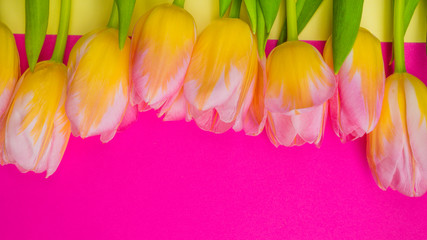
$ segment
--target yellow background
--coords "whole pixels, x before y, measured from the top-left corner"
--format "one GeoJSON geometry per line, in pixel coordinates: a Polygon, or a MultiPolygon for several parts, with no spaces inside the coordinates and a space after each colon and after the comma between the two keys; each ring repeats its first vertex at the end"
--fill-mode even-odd
{"type": "MultiPolygon", "coordinates": [[[[106,25],[108,21],[113,0],[72,0],[70,34],[75,35],[82,35],[89,31],[106,25]]],[[[361,26],[365,27],[375,34],[382,41],[392,41],[392,8],[391,4],[392,0],[365,0],[361,26]]],[[[332,0],[324,0],[316,13],[300,35],[300,39],[305,40],[326,40],[329,36],[331,32],[332,16],[332,0]]],[[[24,33],[25,29],[25,0],[0,0],[0,21],[4,22],[15,33],[24,33]]],[[[186,0],[185,8],[195,17],[199,33],[212,20],[218,17],[218,0],[186,0]]],[[[412,42],[425,42],[426,38],[426,19],[425,14],[426,10],[425,1],[421,1],[415,12],[405,37],[405,41],[412,42]]],[[[160,3],[169,3],[173,0],[137,0],[131,26],[130,33],[134,24],[147,10],[160,3]]],[[[59,17],[60,0],[50,0],[50,12],[48,34],[56,34],[59,17]]],[[[273,27],[270,39],[278,39],[284,16],[284,0],[282,0],[279,14],[273,27]]],[[[242,6],[242,12],[241,16],[247,21],[246,9],[242,6]]]]}

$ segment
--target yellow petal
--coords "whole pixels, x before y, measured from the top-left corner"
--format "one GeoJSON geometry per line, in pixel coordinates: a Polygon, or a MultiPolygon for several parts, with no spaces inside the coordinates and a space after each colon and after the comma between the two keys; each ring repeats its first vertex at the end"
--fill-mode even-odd
{"type": "Polygon", "coordinates": [[[131,43],[131,64],[132,104],[137,104],[146,103],[156,110],[172,97],[178,93],[182,86],[189,63],[196,38],[196,26],[193,17],[185,10],[172,4],[164,4],[154,8],[141,18],[135,26],[131,43]]]}
{"type": "Polygon", "coordinates": [[[62,157],[63,150],[59,150],[60,154],[51,154],[58,149],[65,149],[69,134],[69,126],[67,118],[63,118],[63,127],[54,132],[57,115],[64,107],[67,79],[67,69],[62,63],[58,63],[51,61],[45,61],[36,64],[34,72],[27,70],[20,79],[6,118],[4,137],[5,141],[4,150],[5,161],[15,164],[24,171],[42,171],[47,170],[49,164],[58,163],[62,157]],[[51,143],[57,132],[63,133],[64,137],[64,141],[52,148],[51,143]],[[41,162],[42,166],[38,166],[41,162]]]}
{"type": "Polygon", "coordinates": [[[192,58],[186,76],[184,86],[184,95],[191,106],[190,111],[195,110],[189,115],[196,116],[204,116],[205,120],[195,121],[204,124],[203,129],[219,129],[224,130],[225,126],[233,126],[234,131],[240,131],[243,127],[243,119],[248,109],[253,95],[254,83],[257,72],[257,58],[256,41],[248,25],[244,22],[238,19],[224,18],[212,22],[200,35],[193,50],[192,58]],[[216,128],[216,119],[228,124],[221,124],[220,128],[216,128]],[[199,111],[208,113],[204,114],[198,113],[199,111]],[[204,121],[208,119],[213,121],[204,121]],[[231,123],[235,121],[234,125],[231,123]]]}
{"type": "Polygon", "coordinates": [[[298,110],[314,107],[321,105],[333,96],[336,86],[336,82],[333,73],[324,61],[321,55],[314,47],[307,43],[299,41],[290,41],[282,44],[275,48],[268,57],[267,64],[267,76],[268,80],[266,92],[266,106],[270,112],[287,113],[298,110]]]}
{"type": "Polygon", "coordinates": [[[4,112],[6,111],[16,83],[19,78],[20,74],[20,60],[15,41],[15,39],[11,31],[4,24],[0,22],[0,117],[2,117],[4,112]]]}
{"type": "Polygon", "coordinates": [[[114,135],[124,115],[128,100],[129,68],[130,40],[128,38],[124,47],[121,51],[118,45],[118,33],[117,29],[107,28],[92,32],[81,38],[72,49],[69,60],[68,73],[69,80],[66,105],[66,110],[72,125],[73,134],[84,138],[89,136],[100,135],[103,142],[109,141],[114,135]]]}

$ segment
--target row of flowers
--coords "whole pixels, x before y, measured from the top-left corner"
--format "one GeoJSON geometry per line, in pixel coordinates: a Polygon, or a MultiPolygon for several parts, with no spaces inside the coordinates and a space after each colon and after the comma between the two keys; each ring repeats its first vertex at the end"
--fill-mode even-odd
{"type": "MultiPolygon", "coordinates": [[[[157,6],[145,14],[136,24],[131,39],[127,38],[120,44],[117,16],[114,8],[108,27],[85,34],[72,49],[67,67],[62,62],[64,46],[55,47],[52,60],[40,62],[20,76],[19,58],[13,36],[4,24],[0,24],[0,49],[2,61],[0,107],[1,120],[0,137],[3,164],[14,164],[22,171],[47,172],[48,176],[55,172],[64,153],[70,134],[84,138],[99,135],[102,142],[109,142],[118,130],[135,121],[138,111],[157,110],[164,121],[193,120],[203,130],[222,133],[228,130],[243,131],[248,135],[258,135],[265,129],[270,141],[276,146],[296,146],[309,143],[320,147],[327,118],[329,112],[334,130],[342,142],[351,141],[367,134],[367,158],[375,180],[382,189],[391,187],[408,196],[421,196],[427,189],[427,159],[423,145],[427,142],[427,88],[420,80],[405,71],[403,52],[403,34],[395,33],[394,45],[395,73],[385,79],[384,68],[380,41],[366,29],[358,28],[353,45],[338,71],[334,71],[334,47],[331,37],[326,43],[323,55],[309,44],[298,40],[294,0],[287,0],[287,41],[277,46],[267,58],[263,49],[258,52],[259,41],[249,25],[238,18],[241,1],[235,0],[230,7],[229,16],[214,21],[198,35],[193,17],[183,7],[183,1],[157,6]]],[[[403,0],[395,0],[395,27],[403,21],[403,0]]],[[[62,7],[69,8],[70,0],[62,0],[62,7]]]]}

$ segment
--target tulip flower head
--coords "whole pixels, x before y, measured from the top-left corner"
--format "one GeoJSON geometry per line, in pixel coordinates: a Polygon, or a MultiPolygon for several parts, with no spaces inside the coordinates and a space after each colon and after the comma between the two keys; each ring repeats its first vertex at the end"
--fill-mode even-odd
{"type": "Polygon", "coordinates": [[[67,70],[65,65],[52,61],[37,62],[33,73],[28,69],[19,80],[11,103],[7,114],[2,124],[2,130],[1,134],[3,155],[3,162],[16,165],[21,171],[26,172],[28,171],[41,172],[47,171],[47,177],[55,172],[60,162],[66,147],[71,131],[70,124],[65,113],[65,104],[67,81],[67,70]]]}
{"type": "Polygon", "coordinates": [[[7,26],[0,22],[0,86],[0,117],[2,117],[6,110],[10,102],[16,83],[20,76],[20,60],[15,41],[14,37],[12,33],[7,27],[7,26]]]}
{"type": "Polygon", "coordinates": [[[256,40],[247,24],[240,19],[228,18],[213,21],[200,35],[194,47],[192,56],[188,70],[185,77],[184,88],[184,95],[190,105],[189,108],[189,117],[194,119],[197,125],[204,130],[220,133],[224,132],[231,128],[239,132],[243,127],[243,121],[252,99],[255,79],[257,74],[257,47],[256,40]]]}
{"type": "Polygon", "coordinates": [[[68,85],[67,98],[65,106],[67,114],[70,120],[73,135],[84,138],[97,135],[101,135],[101,142],[107,142],[113,138],[123,118],[128,102],[129,66],[130,40],[127,38],[124,46],[120,51],[118,41],[118,30],[113,28],[105,28],[87,34],[80,39],[73,48],[69,56],[68,71],[68,85]]]}
{"type": "MultiPolygon", "coordinates": [[[[130,72],[131,82],[131,96],[130,100],[133,105],[139,105],[139,110],[158,109],[163,106],[161,113],[166,115],[169,108],[177,98],[182,96],[181,90],[190,60],[193,49],[196,39],[196,26],[193,17],[185,10],[173,4],[164,4],[154,8],[147,13],[139,20],[135,26],[131,43],[131,68],[130,72]]],[[[186,109],[186,105],[179,109],[175,108],[178,112],[174,112],[173,118],[169,117],[168,120],[176,120],[185,118],[186,109]]]]}
{"type": "Polygon", "coordinates": [[[387,78],[385,85],[385,93],[380,117],[376,128],[368,135],[367,142],[367,156],[370,168],[374,178],[380,188],[384,190],[390,187],[408,196],[422,196],[427,190],[427,154],[425,145],[427,141],[427,88],[421,81],[412,75],[407,73],[395,73],[387,78]]]}
{"type": "Polygon", "coordinates": [[[268,112],[267,123],[266,127],[268,136],[274,145],[282,145],[286,146],[301,145],[306,142],[315,144],[319,146],[323,137],[323,133],[327,115],[327,100],[332,97],[336,88],[336,81],[333,73],[323,59],[320,53],[311,45],[300,41],[289,41],[280,45],[273,50],[267,60],[267,76],[268,82],[266,87],[265,102],[265,106],[268,112]]]}
{"type": "MultiPolygon", "coordinates": [[[[375,127],[380,116],[382,100],[384,93],[384,89],[385,75],[380,41],[366,29],[360,28],[352,50],[347,57],[340,69],[337,75],[338,87],[333,97],[330,101],[330,112],[333,128],[336,134],[340,137],[342,142],[350,141],[372,131],[375,127]]],[[[332,42],[330,37],[324,49],[324,57],[329,66],[333,69],[332,48],[332,42]]]]}

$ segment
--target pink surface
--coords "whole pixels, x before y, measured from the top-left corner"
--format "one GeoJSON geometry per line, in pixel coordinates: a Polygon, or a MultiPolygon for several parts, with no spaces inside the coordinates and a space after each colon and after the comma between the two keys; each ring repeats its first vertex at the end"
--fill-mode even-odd
{"type": "MultiPolygon", "coordinates": [[[[97,137],[83,140],[72,137],[61,164],[55,174],[46,180],[43,174],[22,174],[13,166],[0,166],[0,239],[204,239],[427,239],[427,195],[419,198],[409,198],[391,190],[385,192],[379,189],[372,178],[365,156],[365,138],[342,145],[327,123],[323,146],[319,150],[311,145],[289,148],[281,147],[275,148],[264,133],[257,137],[251,137],[230,131],[221,135],[205,132],[197,128],[194,122],[162,122],[153,112],[139,113],[139,120],[114,138],[110,143],[102,144],[97,137]]],[[[408,71],[427,81],[425,44],[406,44],[408,71]]],[[[53,49],[54,37],[48,36],[42,59],[48,58],[53,49]]],[[[24,59],[24,39],[22,35],[16,35],[22,59],[24,59]]],[[[385,63],[390,59],[391,44],[384,43],[385,63]]],[[[319,49],[323,48],[323,42],[311,42],[319,49]]],[[[78,37],[71,37],[70,45],[74,44],[78,37]]],[[[23,70],[28,65],[22,62],[23,70]]],[[[274,45],[270,40],[269,49],[274,45]]]]}

